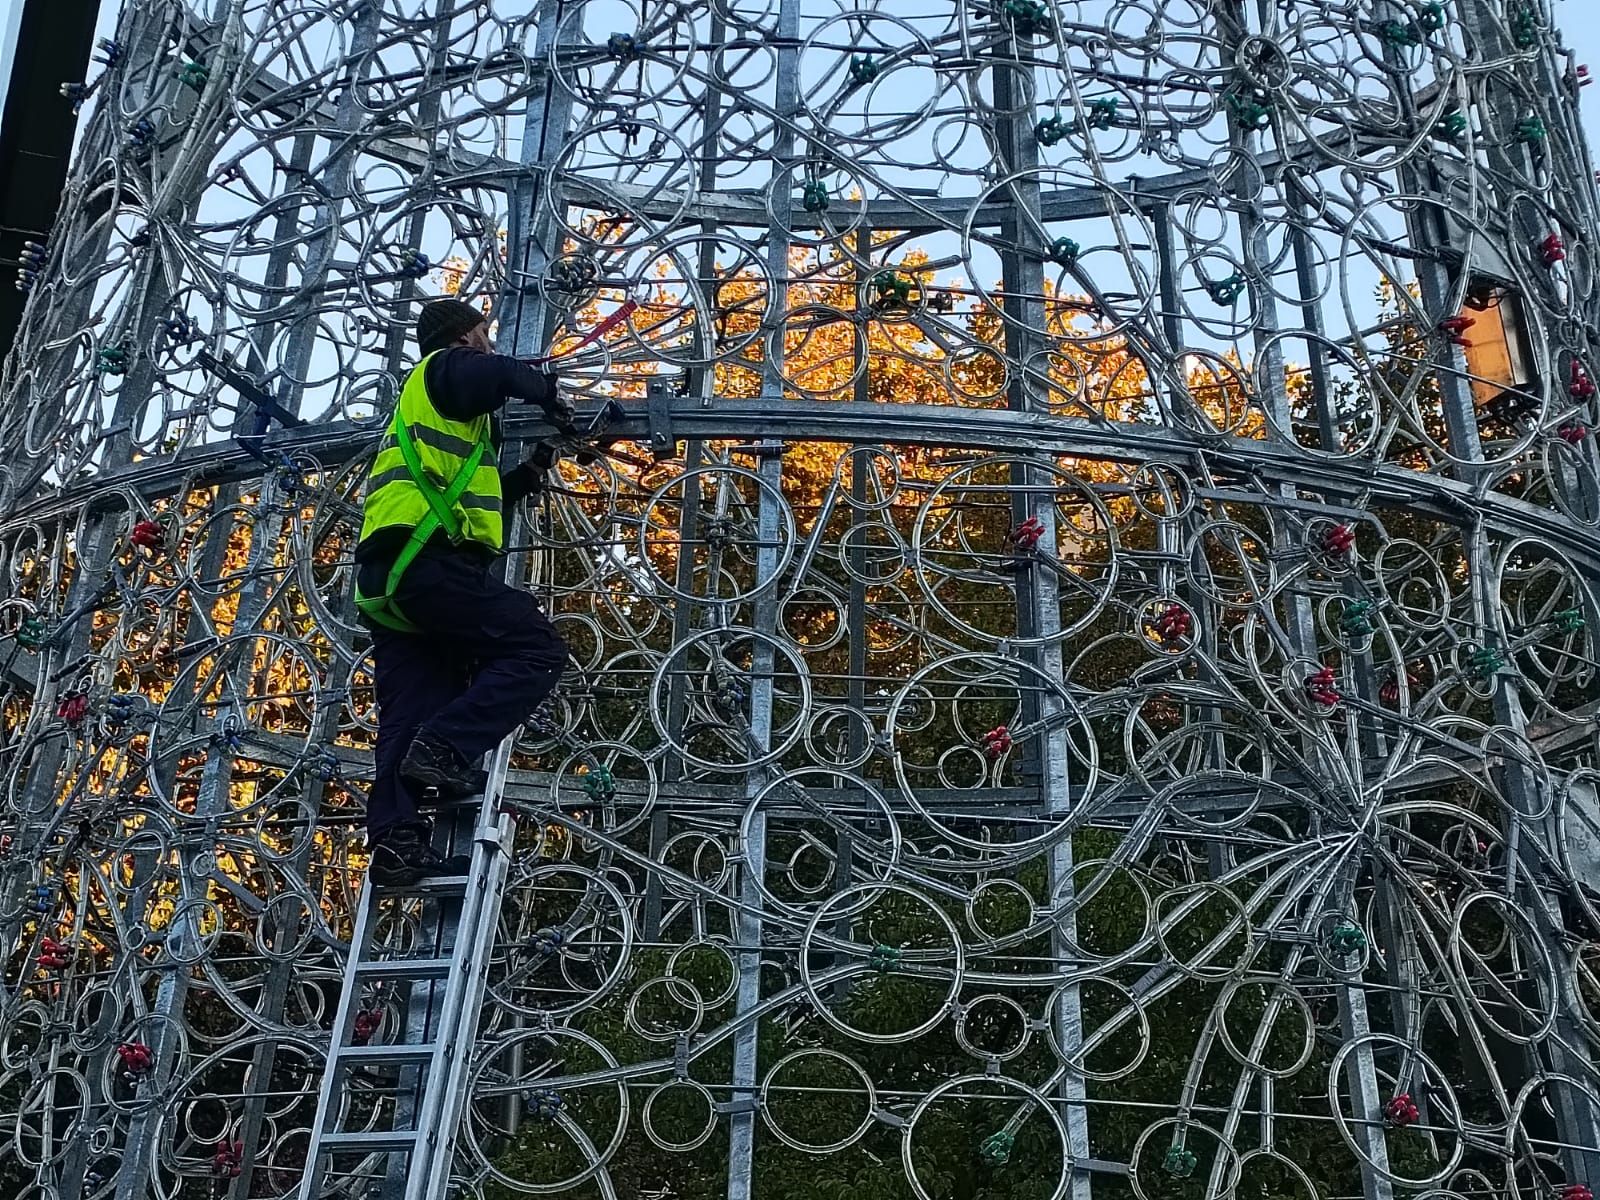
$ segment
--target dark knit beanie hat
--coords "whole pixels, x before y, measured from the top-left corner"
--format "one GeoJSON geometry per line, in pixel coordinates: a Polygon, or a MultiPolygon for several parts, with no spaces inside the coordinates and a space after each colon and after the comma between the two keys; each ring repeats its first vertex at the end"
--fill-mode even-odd
{"type": "Polygon", "coordinates": [[[485,322],[485,316],[473,306],[457,299],[447,298],[432,301],[423,306],[416,322],[416,337],[423,356],[446,347],[485,322]]]}

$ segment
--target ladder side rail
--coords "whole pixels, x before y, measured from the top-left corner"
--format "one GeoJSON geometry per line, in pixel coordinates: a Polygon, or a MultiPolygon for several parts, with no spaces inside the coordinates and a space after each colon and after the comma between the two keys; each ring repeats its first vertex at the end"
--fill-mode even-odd
{"type": "Polygon", "coordinates": [[[358,966],[366,954],[371,936],[372,915],[377,908],[370,879],[364,879],[357,907],[357,914],[344,973],[323,1076],[320,1086],[317,1111],[308,1148],[306,1175],[299,1195],[301,1200],[318,1200],[325,1170],[321,1146],[324,1135],[332,1130],[342,1110],[343,1091],[341,1057],[353,1025],[354,1008],[359,990],[358,966]]]}
{"type": "Polygon", "coordinates": [[[456,1127],[465,1104],[464,1090],[478,1022],[480,1001],[487,978],[487,964],[497,927],[505,880],[508,873],[513,823],[509,814],[497,814],[516,735],[514,730],[496,750],[474,831],[471,868],[452,955],[453,966],[438,1029],[438,1038],[417,1122],[418,1148],[406,1189],[406,1200],[427,1200],[443,1194],[453,1158],[456,1127]]]}
{"type": "Polygon", "coordinates": [[[418,1171],[419,1157],[427,1152],[424,1143],[425,1129],[421,1117],[438,1047],[448,1041],[452,1032],[444,1025],[447,1003],[459,969],[456,948],[471,899],[471,866],[464,898],[442,893],[424,899],[417,925],[417,946],[426,947],[429,955],[451,959],[450,973],[443,980],[410,988],[403,1016],[395,1035],[399,1046],[433,1047],[434,1052],[422,1059],[398,1065],[392,1125],[418,1131],[407,1162],[397,1152],[388,1157],[379,1194],[386,1200],[395,1200],[409,1187],[408,1179],[418,1171]]]}

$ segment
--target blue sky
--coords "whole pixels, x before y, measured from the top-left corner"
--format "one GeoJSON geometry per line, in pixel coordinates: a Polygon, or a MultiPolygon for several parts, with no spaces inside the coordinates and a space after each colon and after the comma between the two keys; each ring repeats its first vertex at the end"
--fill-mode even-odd
{"type": "MultiPolygon", "coordinates": [[[[1565,44],[1577,52],[1579,61],[1589,63],[1597,79],[1597,83],[1584,91],[1583,98],[1583,119],[1592,146],[1600,145],[1600,0],[1552,0],[1557,27],[1563,32],[1565,44]]],[[[0,0],[0,87],[9,79],[16,26],[24,0],[0,0]]],[[[114,5],[114,0],[104,0],[108,9],[114,5]]],[[[109,12],[103,12],[102,20],[110,16],[109,12]]]]}
{"type": "Polygon", "coordinates": [[[1557,27],[1561,30],[1565,44],[1577,53],[1578,61],[1587,64],[1598,81],[1583,92],[1582,117],[1591,148],[1600,145],[1600,127],[1600,4],[1593,0],[1553,0],[1557,27]]]}

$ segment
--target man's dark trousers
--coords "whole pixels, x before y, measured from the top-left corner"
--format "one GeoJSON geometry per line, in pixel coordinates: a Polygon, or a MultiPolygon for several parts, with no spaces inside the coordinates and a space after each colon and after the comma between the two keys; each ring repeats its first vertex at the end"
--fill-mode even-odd
{"type": "MultiPolygon", "coordinates": [[[[380,718],[367,820],[369,840],[377,842],[395,825],[417,820],[417,798],[399,776],[398,768],[419,726],[425,726],[472,765],[527,718],[556,685],[568,656],[567,646],[530,594],[503,583],[482,556],[429,547],[405,570],[394,600],[406,618],[423,631],[415,635],[377,627],[373,632],[374,683],[380,718]]],[[[388,563],[362,564],[361,584],[364,594],[381,594],[388,563]]]]}

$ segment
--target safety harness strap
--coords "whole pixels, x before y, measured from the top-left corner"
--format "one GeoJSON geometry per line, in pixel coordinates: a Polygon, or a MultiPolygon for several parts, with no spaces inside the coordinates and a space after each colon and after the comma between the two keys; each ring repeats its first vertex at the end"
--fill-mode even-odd
{"type": "Polygon", "coordinates": [[[355,602],[359,611],[378,624],[402,632],[415,633],[421,630],[403,616],[394,600],[399,581],[436,530],[443,528],[453,543],[460,541],[461,529],[453,508],[469,486],[486,452],[488,439],[482,435],[443,493],[439,492],[424,471],[410,430],[402,420],[397,406],[391,429],[412,479],[427,501],[430,510],[413,530],[407,543],[397,556],[386,580],[384,595],[365,598],[357,587],[355,602]]]}

